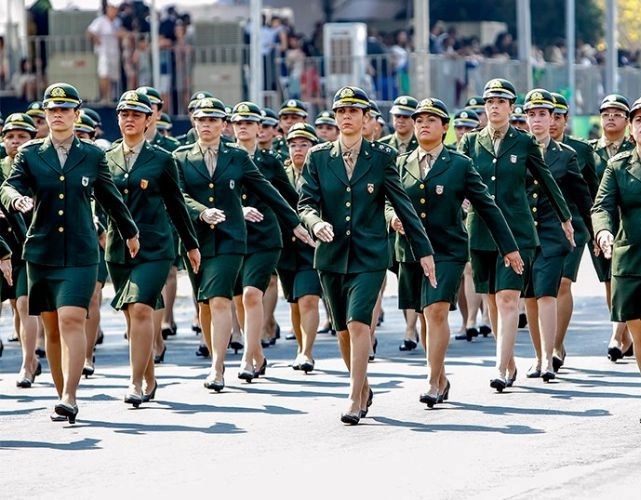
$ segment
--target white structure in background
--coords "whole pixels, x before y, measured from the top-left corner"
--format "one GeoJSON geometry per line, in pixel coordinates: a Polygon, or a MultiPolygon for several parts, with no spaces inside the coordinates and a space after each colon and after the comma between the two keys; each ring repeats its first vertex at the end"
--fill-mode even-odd
{"type": "Polygon", "coordinates": [[[332,96],[340,88],[347,85],[356,85],[362,87],[368,94],[372,88],[371,78],[367,71],[367,27],[365,23],[328,23],[324,25],[323,38],[323,46],[325,70],[325,84],[327,95],[332,96]]]}

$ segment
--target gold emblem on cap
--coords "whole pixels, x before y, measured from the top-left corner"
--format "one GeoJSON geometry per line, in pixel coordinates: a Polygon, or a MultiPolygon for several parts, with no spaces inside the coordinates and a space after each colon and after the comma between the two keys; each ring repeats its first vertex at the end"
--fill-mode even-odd
{"type": "Polygon", "coordinates": [[[250,111],[248,106],[245,104],[241,104],[240,106],[239,104],[237,111],[240,113],[247,113],[250,111]]]}
{"type": "Polygon", "coordinates": [[[340,96],[340,98],[354,97],[354,92],[352,88],[348,87],[346,87],[341,91],[340,96]]]}
{"type": "Polygon", "coordinates": [[[434,105],[432,99],[427,98],[422,101],[420,105],[422,107],[434,107],[434,105]]]}
{"type": "Polygon", "coordinates": [[[401,97],[399,100],[399,104],[406,105],[408,104],[408,101],[406,97],[401,97]]]}
{"type": "Polygon", "coordinates": [[[205,99],[201,99],[200,106],[202,108],[212,108],[213,106],[213,101],[209,98],[203,98],[205,99]]]}
{"type": "Polygon", "coordinates": [[[125,100],[134,101],[138,101],[139,99],[137,92],[133,91],[129,91],[123,96],[125,100]]]}
{"type": "Polygon", "coordinates": [[[62,98],[66,97],[66,94],[63,88],[61,87],[56,87],[51,90],[51,96],[57,98],[62,98]]]}
{"type": "Polygon", "coordinates": [[[605,99],[606,102],[616,102],[617,100],[616,96],[614,95],[608,95],[605,99]]]}
{"type": "Polygon", "coordinates": [[[544,99],[542,93],[537,91],[537,92],[532,93],[530,100],[542,100],[544,99]]]}
{"type": "Polygon", "coordinates": [[[499,79],[496,79],[489,82],[488,87],[491,88],[503,88],[503,84],[502,83],[499,79]]]}

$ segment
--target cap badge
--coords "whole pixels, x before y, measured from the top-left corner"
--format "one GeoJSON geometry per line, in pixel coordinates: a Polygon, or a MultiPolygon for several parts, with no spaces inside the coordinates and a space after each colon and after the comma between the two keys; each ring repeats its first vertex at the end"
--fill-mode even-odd
{"type": "Polygon", "coordinates": [[[346,87],[341,91],[340,96],[340,98],[354,97],[354,92],[352,88],[348,87],[346,87]]]}
{"type": "Polygon", "coordinates": [[[66,97],[66,94],[63,88],[59,87],[55,87],[55,88],[51,90],[51,96],[55,98],[61,98],[66,97]]]}

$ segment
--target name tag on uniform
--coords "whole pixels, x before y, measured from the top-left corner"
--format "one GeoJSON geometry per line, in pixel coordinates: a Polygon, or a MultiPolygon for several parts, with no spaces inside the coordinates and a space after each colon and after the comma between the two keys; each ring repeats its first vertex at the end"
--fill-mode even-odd
{"type": "Polygon", "coordinates": [[[87,187],[89,184],[89,178],[84,176],[83,176],[81,180],[82,185],[83,187],[87,187]]]}
{"type": "Polygon", "coordinates": [[[148,186],[148,180],[144,179],[141,179],[140,184],[141,189],[145,190],[148,186]]]}
{"type": "Polygon", "coordinates": [[[442,195],[444,191],[444,186],[442,185],[436,185],[435,190],[436,194],[438,195],[442,195]]]}
{"type": "Polygon", "coordinates": [[[512,164],[516,164],[517,162],[517,155],[511,155],[510,157],[510,161],[512,164]]]}
{"type": "Polygon", "coordinates": [[[374,184],[370,183],[368,183],[367,186],[367,190],[369,194],[372,194],[374,191],[374,184]]]}

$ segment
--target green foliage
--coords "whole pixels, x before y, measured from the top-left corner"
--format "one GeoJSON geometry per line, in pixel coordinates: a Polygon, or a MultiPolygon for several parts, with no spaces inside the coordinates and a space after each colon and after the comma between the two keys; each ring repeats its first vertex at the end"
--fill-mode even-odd
{"type": "MultiPolygon", "coordinates": [[[[430,19],[433,24],[437,19],[445,22],[468,21],[496,21],[505,22],[508,26],[508,30],[516,37],[517,33],[516,6],[516,0],[458,0],[454,2],[450,0],[430,0],[430,19]]],[[[531,8],[532,31],[533,43],[543,47],[552,44],[559,39],[565,39],[565,13],[566,5],[564,0],[530,0],[531,8]]],[[[597,4],[599,0],[576,0],[576,36],[581,41],[595,44],[603,37],[603,28],[604,12],[597,4]]]]}

